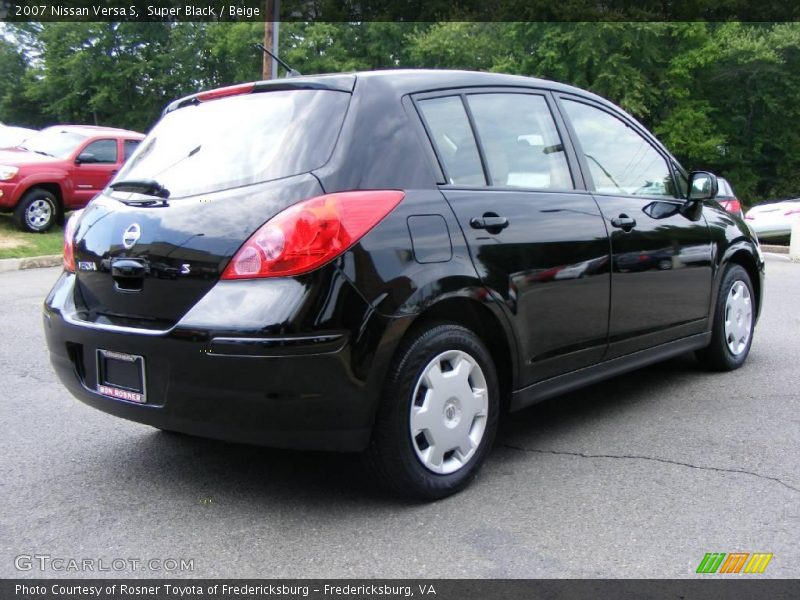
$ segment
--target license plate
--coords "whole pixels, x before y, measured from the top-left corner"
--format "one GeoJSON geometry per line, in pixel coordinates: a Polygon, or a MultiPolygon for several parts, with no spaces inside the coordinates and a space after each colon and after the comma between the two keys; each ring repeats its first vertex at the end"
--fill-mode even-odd
{"type": "Polygon", "coordinates": [[[119,352],[97,349],[97,392],[103,395],[114,398],[142,404],[146,402],[145,369],[145,357],[119,352]]]}

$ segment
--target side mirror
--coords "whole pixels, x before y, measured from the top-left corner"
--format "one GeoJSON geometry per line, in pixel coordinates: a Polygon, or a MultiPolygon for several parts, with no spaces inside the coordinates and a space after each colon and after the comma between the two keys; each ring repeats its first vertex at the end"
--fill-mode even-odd
{"type": "Polygon", "coordinates": [[[693,201],[701,201],[716,198],[718,191],[718,181],[716,176],[710,172],[700,171],[695,171],[690,174],[689,178],[688,187],[689,191],[688,200],[693,201]]]}
{"type": "Polygon", "coordinates": [[[96,163],[97,160],[94,154],[89,152],[83,152],[76,158],[75,162],[76,164],[91,163],[96,163]]]}

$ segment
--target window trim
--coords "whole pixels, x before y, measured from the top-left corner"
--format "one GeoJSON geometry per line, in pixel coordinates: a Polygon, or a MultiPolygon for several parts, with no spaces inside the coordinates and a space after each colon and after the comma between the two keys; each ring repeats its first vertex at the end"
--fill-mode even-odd
{"type": "Polygon", "coordinates": [[[436,182],[445,189],[488,190],[547,193],[578,193],[591,191],[584,178],[576,149],[553,95],[552,91],[546,88],[534,87],[473,86],[415,93],[410,95],[413,104],[427,136],[428,143],[438,164],[438,170],[443,176],[444,182],[436,182]],[[535,188],[516,186],[505,186],[493,185],[482,143],[466,96],[484,94],[511,94],[530,95],[543,97],[563,147],[573,188],[535,188]],[[445,97],[460,97],[479,155],[483,169],[485,185],[481,186],[458,184],[451,184],[447,169],[436,145],[429,125],[419,105],[421,101],[445,97]]]}
{"type": "Polygon", "coordinates": [[[606,113],[628,127],[648,143],[653,150],[664,159],[675,189],[679,191],[678,183],[675,177],[674,170],[678,163],[647,130],[631,120],[628,116],[601,104],[588,98],[568,93],[557,93],[555,98],[558,109],[561,113],[570,136],[577,151],[577,158],[588,190],[597,197],[617,197],[648,200],[657,200],[682,204],[685,198],[656,195],[638,195],[602,192],[597,190],[579,138],[563,104],[564,100],[581,103],[606,113]]]}

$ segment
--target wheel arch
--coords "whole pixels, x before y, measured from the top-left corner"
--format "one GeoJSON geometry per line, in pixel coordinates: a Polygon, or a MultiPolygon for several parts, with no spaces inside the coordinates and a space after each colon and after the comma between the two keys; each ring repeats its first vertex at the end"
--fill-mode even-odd
{"type": "Polygon", "coordinates": [[[51,193],[55,196],[58,205],[57,208],[58,213],[57,217],[59,220],[63,218],[65,208],[64,203],[64,195],[60,184],[54,181],[45,181],[33,182],[27,185],[20,195],[17,203],[18,205],[27,194],[36,189],[43,189],[51,193]]]}
{"type": "Polygon", "coordinates": [[[515,386],[517,371],[516,355],[513,337],[500,311],[486,303],[464,296],[454,295],[443,298],[427,307],[416,316],[404,334],[404,338],[415,334],[421,329],[431,324],[445,322],[463,326],[477,335],[486,346],[495,364],[501,395],[501,408],[504,412],[509,406],[512,392],[515,386]]]}
{"type": "MultiPolygon", "coordinates": [[[[760,314],[762,305],[762,281],[761,272],[751,250],[744,247],[732,248],[730,253],[722,265],[725,267],[730,264],[735,264],[743,267],[748,274],[750,278],[753,288],[756,305],[756,312],[757,318],[760,314]]],[[[724,272],[724,268],[720,270],[724,272]]]]}

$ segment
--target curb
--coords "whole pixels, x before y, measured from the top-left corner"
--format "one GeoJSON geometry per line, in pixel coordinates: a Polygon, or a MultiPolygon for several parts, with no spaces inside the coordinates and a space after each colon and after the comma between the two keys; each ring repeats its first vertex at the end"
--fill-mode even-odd
{"type": "Polygon", "coordinates": [[[0,273],[28,269],[58,266],[62,264],[62,255],[48,255],[42,256],[19,258],[0,259],[0,273]]]}
{"type": "Polygon", "coordinates": [[[761,244],[762,251],[767,252],[779,254],[789,254],[789,246],[773,245],[769,245],[761,244]]]}

